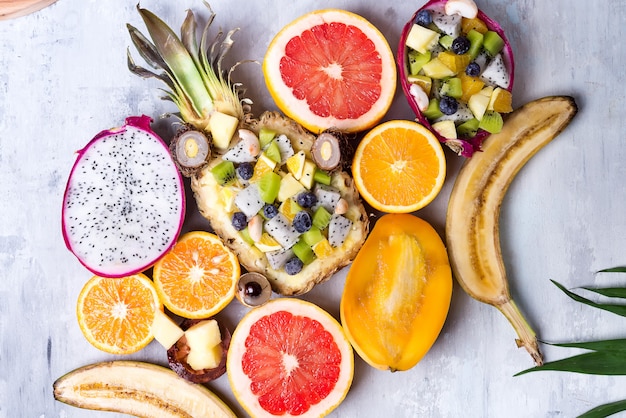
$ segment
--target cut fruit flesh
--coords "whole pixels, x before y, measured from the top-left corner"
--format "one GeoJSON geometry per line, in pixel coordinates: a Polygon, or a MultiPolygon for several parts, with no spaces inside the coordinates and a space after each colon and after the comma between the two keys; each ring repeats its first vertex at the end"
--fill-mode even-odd
{"type": "Polygon", "coordinates": [[[274,100],[282,111],[316,134],[330,127],[347,132],[359,132],[372,126],[384,116],[392,102],[396,83],[396,69],[390,47],[382,34],[370,23],[360,16],[343,10],[327,9],[309,13],[295,20],[281,30],[270,43],[263,64],[263,70],[268,88],[274,100]]]}
{"type": "Polygon", "coordinates": [[[233,334],[227,360],[227,370],[230,383],[236,398],[251,416],[283,415],[287,416],[318,417],[327,415],[344,399],[351,385],[354,366],[353,352],[338,322],[331,316],[316,305],[297,299],[280,298],[250,311],[241,321],[233,334]]]}

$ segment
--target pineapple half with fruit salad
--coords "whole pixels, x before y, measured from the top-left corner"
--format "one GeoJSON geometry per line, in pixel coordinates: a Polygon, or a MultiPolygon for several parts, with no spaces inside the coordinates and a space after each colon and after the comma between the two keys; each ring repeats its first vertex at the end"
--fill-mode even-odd
{"type": "Polygon", "coordinates": [[[132,41],[142,58],[158,72],[138,66],[128,53],[129,70],[140,76],[157,78],[168,85],[167,97],[177,105],[183,126],[170,143],[170,150],[181,172],[190,178],[199,211],[210,223],[213,230],[237,255],[245,270],[265,274],[275,292],[285,295],[303,294],[352,261],[365,240],[369,227],[368,216],[351,178],[345,171],[347,141],[339,132],[325,132],[316,136],[293,121],[276,112],[265,112],[257,120],[248,113],[249,100],[241,98],[241,85],[231,83],[230,74],[222,70],[223,58],[232,45],[232,31],[224,35],[219,34],[213,43],[207,44],[209,28],[214,16],[209,18],[198,44],[196,37],[197,22],[192,11],[188,11],[181,28],[180,38],[158,17],[146,9],[139,9],[151,39],[132,26],[128,26],[132,41]]]}

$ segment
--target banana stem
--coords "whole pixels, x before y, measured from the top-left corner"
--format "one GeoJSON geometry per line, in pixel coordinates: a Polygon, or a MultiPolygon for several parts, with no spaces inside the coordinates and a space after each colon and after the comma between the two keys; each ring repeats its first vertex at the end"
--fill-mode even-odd
{"type": "Polygon", "coordinates": [[[518,334],[518,339],[515,340],[518,347],[524,347],[532,357],[537,366],[541,366],[543,363],[543,357],[539,349],[536,333],[534,331],[528,323],[519,309],[513,300],[509,299],[504,303],[496,306],[510,322],[518,334]]]}

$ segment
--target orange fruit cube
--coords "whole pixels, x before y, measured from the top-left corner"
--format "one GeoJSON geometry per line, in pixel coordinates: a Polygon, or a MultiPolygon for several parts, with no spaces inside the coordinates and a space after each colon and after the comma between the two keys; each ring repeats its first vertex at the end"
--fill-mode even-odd
{"type": "Polygon", "coordinates": [[[444,51],[439,54],[438,57],[440,61],[456,74],[464,71],[464,70],[470,62],[470,58],[469,54],[458,55],[453,52],[449,51],[444,51]]]}
{"type": "Polygon", "coordinates": [[[463,71],[458,76],[461,80],[462,93],[463,93],[460,99],[463,102],[467,103],[470,97],[475,94],[481,91],[484,86],[484,82],[479,79],[479,78],[466,75],[463,71]]]}
{"type": "Polygon", "coordinates": [[[484,21],[477,17],[471,19],[463,17],[461,23],[461,30],[463,34],[467,34],[470,30],[474,29],[484,35],[488,30],[488,28],[484,21]]]}

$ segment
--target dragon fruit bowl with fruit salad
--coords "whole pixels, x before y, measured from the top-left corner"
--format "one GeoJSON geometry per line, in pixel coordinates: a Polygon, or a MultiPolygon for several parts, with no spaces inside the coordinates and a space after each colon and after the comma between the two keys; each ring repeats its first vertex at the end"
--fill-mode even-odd
{"type": "Polygon", "coordinates": [[[479,9],[473,0],[431,0],[414,13],[403,29],[399,44],[397,61],[400,75],[399,79],[410,106],[416,114],[417,120],[431,130],[439,140],[461,156],[470,157],[481,148],[481,144],[490,134],[499,132],[503,124],[503,115],[512,111],[512,92],[514,77],[514,60],[511,46],[500,25],[479,9]]]}

